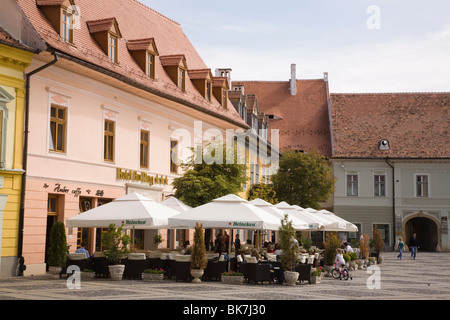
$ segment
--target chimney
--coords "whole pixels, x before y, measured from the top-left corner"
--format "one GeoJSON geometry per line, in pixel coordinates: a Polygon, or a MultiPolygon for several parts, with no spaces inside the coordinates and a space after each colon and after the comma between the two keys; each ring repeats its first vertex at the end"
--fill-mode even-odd
{"type": "Polygon", "coordinates": [[[216,68],[215,72],[215,76],[218,77],[225,77],[228,79],[228,83],[230,89],[231,87],[231,73],[232,69],[230,68],[216,68]]]}
{"type": "Polygon", "coordinates": [[[291,74],[290,85],[290,89],[291,95],[295,96],[297,93],[296,75],[296,64],[291,64],[291,74]]]}

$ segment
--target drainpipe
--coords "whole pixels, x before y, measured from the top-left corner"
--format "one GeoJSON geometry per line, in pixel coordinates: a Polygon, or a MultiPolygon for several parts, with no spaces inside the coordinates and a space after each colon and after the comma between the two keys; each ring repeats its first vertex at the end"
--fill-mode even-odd
{"type": "Polygon", "coordinates": [[[23,250],[23,239],[24,217],[24,207],[25,197],[27,165],[28,142],[29,124],[29,114],[30,92],[30,78],[35,74],[49,67],[54,64],[58,61],[58,57],[57,53],[52,53],[54,57],[54,60],[26,74],[25,75],[25,104],[24,127],[23,152],[22,167],[24,171],[22,178],[21,197],[20,201],[19,224],[18,247],[18,265],[17,276],[23,276],[23,272],[26,268],[24,263],[23,250]]]}
{"type": "Polygon", "coordinates": [[[396,228],[395,209],[395,170],[394,166],[390,163],[388,158],[385,159],[385,160],[388,165],[392,168],[392,184],[393,202],[392,206],[393,216],[393,237],[392,235],[393,243],[393,248],[395,245],[395,236],[396,228]]]}

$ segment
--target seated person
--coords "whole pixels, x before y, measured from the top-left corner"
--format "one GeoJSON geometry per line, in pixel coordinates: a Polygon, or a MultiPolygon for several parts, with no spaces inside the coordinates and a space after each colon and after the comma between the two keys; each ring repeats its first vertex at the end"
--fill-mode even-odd
{"type": "Polygon", "coordinates": [[[85,249],[85,245],[86,246],[84,242],[82,244],[81,242],[81,247],[76,250],[75,253],[85,253],[87,258],[91,257],[90,256],[89,252],[85,249]]]}
{"type": "Polygon", "coordinates": [[[191,250],[190,243],[187,239],[184,244],[181,251],[181,254],[188,255],[192,254],[191,253],[191,250]]]}

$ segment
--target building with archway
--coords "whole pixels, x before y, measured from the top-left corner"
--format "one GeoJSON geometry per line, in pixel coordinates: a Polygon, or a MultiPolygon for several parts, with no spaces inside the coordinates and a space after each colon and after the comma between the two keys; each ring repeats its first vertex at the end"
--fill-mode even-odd
{"type": "Polygon", "coordinates": [[[386,93],[384,94],[331,94],[331,106],[330,110],[332,134],[333,153],[331,160],[337,180],[334,198],[334,212],[359,226],[362,233],[372,235],[372,227],[376,224],[381,231],[387,248],[393,249],[400,236],[408,245],[411,234],[416,232],[419,243],[419,250],[430,251],[450,251],[448,220],[450,213],[450,140],[448,126],[450,119],[450,93],[386,93]]]}

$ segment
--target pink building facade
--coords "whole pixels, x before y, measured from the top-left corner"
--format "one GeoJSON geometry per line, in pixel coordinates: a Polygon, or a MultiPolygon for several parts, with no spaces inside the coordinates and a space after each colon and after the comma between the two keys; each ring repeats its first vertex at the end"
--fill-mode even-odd
{"type": "MultiPolygon", "coordinates": [[[[27,71],[35,70],[57,58],[57,62],[31,77],[30,90],[28,143],[24,209],[23,254],[27,268],[23,275],[46,273],[46,249],[50,227],[57,221],[65,222],[69,218],[131,192],[137,191],[159,202],[172,193],[171,181],[181,173],[171,160],[171,149],[186,138],[178,132],[187,132],[193,140],[201,122],[200,139],[209,136],[207,131],[224,133],[228,129],[244,129],[248,128],[225,95],[229,88],[226,80],[212,76],[210,71],[200,74],[194,70],[208,70],[178,24],[133,0],[125,0],[128,13],[118,10],[123,1],[92,1],[79,1],[51,2],[18,1],[19,5],[45,42],[48,49],[36,55],[27,71]],[[62,9],[63,15],[74,5],[83,13],[72,33],[63,34],[51,23],[53,14],[49,7],[62,9]],[[100,38],[105,29],[106,40],[116,38],[116,46],[104,51],[100,38]],[[137,28],[135,24],[139,19],[159,28],[137,28]],[[152,54],[146,58],[148,68],[140,63],[137,52],[152,54]],[[178,78],[173,78],[175,69],[178,78]]],[[[101,229],[67,229],[68,244],[72,253],[84,241],[90,253],[101,250],[101,229]]],[[[163,230],[162,234],[165,241],[161,246],[172,248],[189,237],[189,231],[163,230]]],[[[139,235],[141,248],[152,249],[154,231],[142,231],[139,235]]]]}

